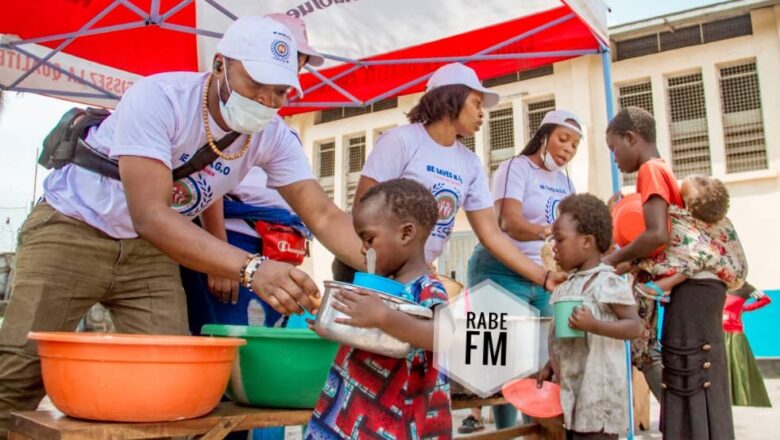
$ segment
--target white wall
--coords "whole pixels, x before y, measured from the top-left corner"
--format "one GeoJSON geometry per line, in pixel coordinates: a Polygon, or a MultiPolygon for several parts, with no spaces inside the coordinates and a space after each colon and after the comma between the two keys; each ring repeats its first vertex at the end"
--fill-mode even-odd
{"type": "MultiPolygon", "coordinates": [[[[754,31],[752,35],[620,61],[613,64],[613,83],[619,84],[645,78],[651,79],[659,149],[664,156],[669,157],[669,136],[665,79],[667,75],[696,70],[703,72],[713,175],[727,182],[732,198],[730,216],[741,236],[749,260],[751,281],[764,289],[780,289],[780,281],[774,262],[775,250],[780,248],[780,236],[775,229],[776,219],[780,218],[780,184],[777,171],[780,164],[780,124],[776,123],[780,106],[780,5],[753,11],[752,18],[754,31]],[[718,68],[721,64],[753,58],[757,61],[769,163],[769,170],[726,175],[724,140],[721,118],[719,89],[717,80],[718,68]]],[[[601,60],[599,56],[588,56],[555,64],[553,75],[495,87],[502,96],[502,103],[511,103],[514,109],[516,151],[520,151],[526,142],[526,103],[555,96],[556,107],[572,111],[581,117],[585,135],[575,159],[569,169],[578,191],[588,191],[606,198],[611,194],[611,172],[609,152],[606,146],[604,133],[607,123],[601,60]]],[[[346,136],[358,133],[366,133],[368,153],[374,141],[374,130],[407,122],[404,115],[419,98],[419,94],[399,98],[398,108],[322,124],[314,125],[314,113],[290,117],[290,125],[298,130],[313,166],[315,153],[313,149],[316,142],[333,139],[336,143],[335,201],[342,207],[344,198],[343,141],[346,136]]],[[[320,244],[314,244],[312,256],[312,273],[317,282],[330,278],[331,255],[320,244]]],[[[479,133],[476,139],[476,151],[485,164],[485,141],[479,133]]],[[[462,211],[456,219],[455,232],[470,229],[462,211]]]]}

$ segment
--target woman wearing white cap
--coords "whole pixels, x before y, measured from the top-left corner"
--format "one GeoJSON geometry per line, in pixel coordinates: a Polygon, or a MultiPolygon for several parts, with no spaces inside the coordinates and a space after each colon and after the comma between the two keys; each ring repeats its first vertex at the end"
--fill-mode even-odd
{"type": "Polygon", "coordinates": [[[74,331],[81,317],[98,301],[108,307],[119,333],[187,334],[186,306],[177,262],[199,271],[239,281],[281,313],[301,313],[302,307],[316,308],[317,285],[303,272],[286,263],[265,260],[218,239],[192,224],[190,220],[235,187],[255,165],[267,171],[269,186],[277,188],[288,203],[299,212],[308,226],[331,250],[360,267],[360,243],[349,218],[329,200],[313,176],[298,139],[277,114],[292,89],[302,94],[298,76],[297,48],[289,29],[279,22],[264,17],[241,17],[231,24],[219,42],[212,72],[168,72],[139,80],[124,94],[115,111],[85,135],[84,143],[118,162],[118,171],[102,173],[81,163],[68,163],[50,172],[44,184],[44,200],[33,209],[20,232],[12,299],[0,333],[0,438],[5,438],[11,411],[35,409],[44,394],[36,345],[26,337],[29,331],[74,331]],[[207,165],[174,180],[172,171],[188,161],[201,148],[218,156],[207,165]],[[216,145],[224,138],[227,148],[220,150],[216,145]]]}
{"type": "MultiPolygon", "coordinates": [[[[510,237],[518,249],[538,264],[542,264],[541,252],[545,238],[551,235],[551,227],[558,215],[557,208],[561,200],[574,192],[573,183],[562,170],[574,156],[582,136],[581,125],[573,113],[561,109],[547,112],[539,127],[520,154],[502,163],[495,172],[492,186],[494,205],[501,229],[510,237]]],[[[504,264],[482,245],[478,243],[468,263],[468,286],[474,286],[486,280],[492,280],[539,310],[541,316],[552,316],[552,307],[549,302],[550,296],[550,286],[520,275],[504,264]]],[[[517,411],[510,405],[494,406],[494,413],[497,429],[514,425],[517,411]]]]}
{"type": "Polygon", "coordinates": [[[471,68],[459,63],[452,63],[439,68],[428,81],[426,92],[408,115],[410,124],[390,129],[380,137],[365,164],[356,192],[354,206],[358,205],[363,194],[377,183],[396,178],[409,178],[424,184],[436,198],[439,208],[439,219],[427,241],[425,249],[426,259],[430,264],[442,254],[454,226],[456,214],[461,207],[465,210],[470,224],[481,243],[512,269],[539,284],[545,283],[550,288],[563,279],[562,274],[549,273],[518,250],[507,236],[500,231],[493,209],[492,199],[481,162],[475,154],[460,143],[458,139],[473,136],[483,123],[484,108],[491,108],[498,104],[499,95],[482,86],[476,74],[471,68]]]}

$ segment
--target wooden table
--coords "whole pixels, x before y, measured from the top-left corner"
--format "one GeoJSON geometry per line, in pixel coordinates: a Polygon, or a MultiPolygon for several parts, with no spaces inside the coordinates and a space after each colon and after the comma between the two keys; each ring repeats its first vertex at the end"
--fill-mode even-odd
{"type": "MultiPolygon", "coordinates": [[[[12,426],[9,432],[9,440],[86,440],[109,439],[154,439],[203,435],[202,440],[222,440],[229,432],[276,426],[293,426],[306,424],[311,416],[311,409],[271,409],[242,406],[226,401],[209,414],[201,418],[169,422],[149,423],[116,423],[81,420],[68,417],[57,411],[38,411],[16,412],[12,414],[12,426]]],[[[521,436],[528,440],[552,439],[556,440],[565,438],[559,434],[560,423],[553,420],[540,420],[535,423],[498,430],[484,432],[458,437],[471,440],[498,440],[514,438],[521,436]]],[[[453,399],[452,406],[453,410],[506,403],[503,398],[496,397],[487,399],[453,399]]]]}
{"type": "Polygon", "coordinates": [[[201,418],[169,422],[151,423],[112,423],[81,420],[70,418],[56,411],[40,411],[18,412],[12,414],[12,426],[9,432],[9,440],[78,440],[105,439],[149,439],[201,435],[203,440],[221,440],[230,432],[276,426],[289,426],[306,424],[311,416],[311,409],[271,409],[248,407],[225,402],[221,404],[209,414],[201,418]]]}

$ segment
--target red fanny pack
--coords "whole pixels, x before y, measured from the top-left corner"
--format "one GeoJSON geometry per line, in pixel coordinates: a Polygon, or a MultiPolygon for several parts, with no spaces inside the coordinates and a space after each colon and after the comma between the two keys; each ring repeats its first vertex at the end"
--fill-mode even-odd
{"type": "Polygon", "coordinates": [[[308,243],[305,237],[299,232],[292,227],[260,221],[255,221],[255,229],[262,238],[262,255],[270,259],[278,261],[285,262],[295,265],[300,265],[309,254],[308,243]]]}

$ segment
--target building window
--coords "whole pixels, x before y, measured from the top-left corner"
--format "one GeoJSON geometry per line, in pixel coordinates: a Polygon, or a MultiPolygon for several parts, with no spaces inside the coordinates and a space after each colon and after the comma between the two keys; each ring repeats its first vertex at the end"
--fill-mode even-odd
{"type": "Polygon", "coordinates": [[[531,138],[539,127],[546,113],[555,109],[555,98],[546,100],[528,103],[526,109],[527,118],[526,123],[526,138],[531,140],[531,138]]]}
{"type": "MultiPolygon", "coordinates": [[[[618,86],[618,104],[620,109],[633,106],[641,108],[654,115],[654,110],[652,96],[652,88],[650,80],[648,79],[642,81],[618,86]]],[[[636,173],[627,174],[622,173],[622,186],[634,185],[636,181],[636,173]]]]}
{"type": "Polygon", "coordinates": [[[705,43],[731,38],[748,35],[752,35],[752,22],[750,14],[727,18],[703,24],[702,27],[703,38],[705,43]]]}
{"type": "Polygon", "coordinates": [[[719,82],[725,144],[726,162],[726,172],[731,173],[767,169],[768,165],[758,75],[755,61],[740,64],[727,66],[719,68],[720,77],[719,82]]]}
{"type": "Polygon", "coordinates": [[[472,135],[471,137],[465,138],[460,139],[460,142],[467,148],[473,152],[475,152],[475,136],[472,135]]]}
{"type": "Polygon", "coordinates": [[[514,138],[514,128],[513,109],[510,105],[489,112],[487,132],[488,143],[487,147],[488,151],[488,166],[491,178],[494,170],[505,160],[513,156],[515,143],[514,138]]]}
{"type": "Polygon", "coordinates": [[[347,138],[346,160],[345,197],[345,211],[350,212],[353,205],[354,198],[357,187],[366,156],[366,135],[361,135],[347,138]]]}
{"type": "Polygon", "coordinates": [[[678,179],[694,174],[711,175],[710,155],[708,130],[702,74],[698,73],[667,77],[667,88],[669,103],[670,134],[672,165],[673,170],[678,179]]]}
{"type": "Polygon", "coordinates": [[[615,42],[616,61],[647,55],[664,51],[708,43],[721,40],[752,34],[752,23],[749,13],[740,16],[730,17],[684,27],[679,27],[673,30],[623,40],[615,42]]]}
{"type": "Polygon", "coordinates": [[[553,74],[553,65],[549,64],[538,68],[520,71],[485,80],[482,84],[486,87],[492,87],[531,79],[545,76],[553,74]]]}
{"type": "Polygon", "coordinates": [[[334,196],[335,157],[335,142],[331,141],[317,144],[317,164],[315,168],[318,172],[318,179],[320,184],[330,199],[333,200],[334,196]]]}
{"type": "Polygon", "coordinates": [[[336,108],[324,110],[316,112],[314,124],[320,124],[357,116],[389,109],[397,108],[398,104],[397,96],[378,101],[373,104],[363,107],[354,107],[336,108]]]}
{"type": "Polygon", "coordinates": [[[447,242],[444,253],[438,263],[440,273],[456,280],[462,284],[467,286],[467,273],[468,261],[477,243],[479,243],[477,238],[473,232],[469,231],[467,232],[455,232],[447,242]]]}

